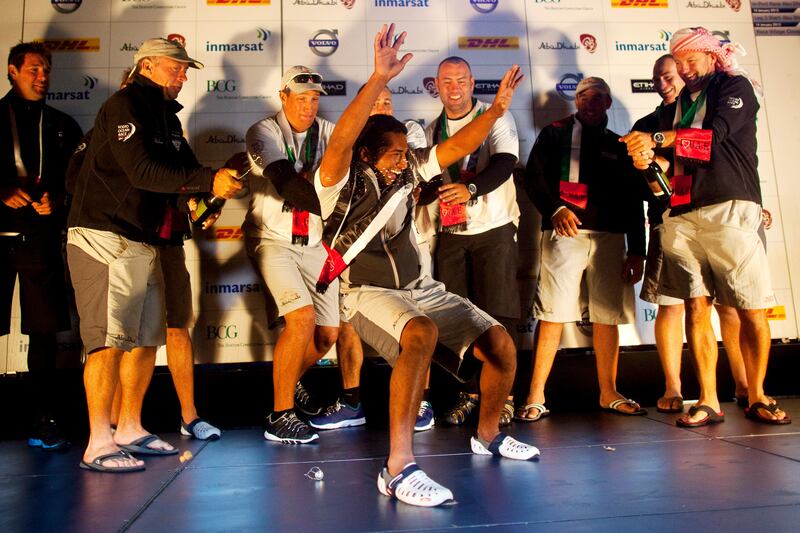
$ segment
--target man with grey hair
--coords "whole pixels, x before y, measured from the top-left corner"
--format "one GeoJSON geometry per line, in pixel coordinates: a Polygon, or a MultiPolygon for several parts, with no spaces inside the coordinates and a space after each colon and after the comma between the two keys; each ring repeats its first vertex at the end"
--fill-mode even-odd
{"type": "Polygon", "coordinates": [[[532,382],[526,404],[518,409],[514,419],[525,422],[537,421],[550,413],[545,404],[545,386],[559,346],[563,324],[581,320],[580,298],[582,278],[586,283],[600,394],[599,404],[605,410],[624,415],[647,414],[635,401],[626,398],[616,390],[616,375],[619,351],[618,325],[633,322],[635,313],[633,286],[642,276],[645,248],[644,224],[640,178],[630,171],[631,162],[618,140],[619,136],[607,129],[607,111],[612,103],[609,86],[601,78],[589,77],[580,81],[576,90],[577,113],[546,126],[537,138],[527,164],[527,192],[542,216],[541,262],[532,314],[539,320],[532,382]]]}
{"type": "Polygon", "coordinates": [[[172,213],[165,210],[167,193],[208,194],[230,198],[242,187],[234,170],[202,167],[188,148],[177,113],[182,107],[175,101],[185,81],[188,68],[203,68],[202,64],[189,57],[182,45],[160,38],[146,40],[134,56],[136,66],[131,75],[133,81],[108,99],[97,114],[92,136],[74,186],[74,197],[68,220],[67,255],[81,323],[81,335],[87,355],[84,374],[90,426],[90,439],[79,466],[89,470],[107,472],[126,472],[144,469],[144,463],[130,454],[171,455],[179,450],[146,431],[141,424],[141,405],[152,375],[157,346],[165,343],[163,280],[154,243],[169,231],[172,213]],[[117,431],[112,435],[110,420],[113,395],[118,375],[123,389],[117,431]]]}

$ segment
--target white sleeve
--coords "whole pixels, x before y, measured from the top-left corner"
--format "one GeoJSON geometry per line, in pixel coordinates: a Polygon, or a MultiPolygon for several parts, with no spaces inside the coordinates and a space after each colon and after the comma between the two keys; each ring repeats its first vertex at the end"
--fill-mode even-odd
{"type": "Polygon", "coordinates": [[[425,132],[420,124],[413,120],[408,120],[404,123],[408,131],[407,138],[408,146],[413,149],[426,147],[428,144],[426,137],[425,132]]]}
{"type": "Polygon", "coordinates": [[[490,155],[501,153],[507,153],[513,155],[519,159],[519,142],[515,122],[512,113],[507,111],[497,120],[490,131],[488,140],[490,155]]]}
{"type": "Polygon", "coordinates": [[[339,181],[335,184],[327,187],[322,185],[320,175],[320,171],[318,168],[314,175],[314,184],[319,200],[321,208],[321,215],[323,220],[327,219],[331,214],[335,207],[341,191],[349,180],[350,171],[339,181]]]}
{"type": "Polygon", "coordinates": [[[277,125],[272,119],[265,119],[250,127],[246,134],[246,141],[247,151],[254,173],[259,176],[263,176],[263,170],[270,164],[281,159],[287,159],[282,135],[277,125]]]}
{"type": "Polygon", "coordinates": [[[442,173],[442,169],[435,154],[436,154],[437,145],[425,148],[419,148],[412,150],[414,161],[414,169],[420,179],[426,182],[431,180],[442,173]]]}

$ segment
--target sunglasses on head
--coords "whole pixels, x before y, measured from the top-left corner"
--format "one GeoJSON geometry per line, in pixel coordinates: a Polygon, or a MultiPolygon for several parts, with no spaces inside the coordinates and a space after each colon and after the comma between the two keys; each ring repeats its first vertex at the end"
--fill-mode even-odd
{"type": "Polygon", "coordinates": [[[322,80],[322,76],[318,74],[310,73],[312,74],[304,73],[294,75],[291,80],[300,83],[314,83],[319,84],[322,80]]]}

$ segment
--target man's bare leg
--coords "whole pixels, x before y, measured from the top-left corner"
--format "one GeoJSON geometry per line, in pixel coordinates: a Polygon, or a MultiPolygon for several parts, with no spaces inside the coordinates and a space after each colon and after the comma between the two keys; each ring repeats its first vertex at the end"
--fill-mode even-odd
{"type": "Polygon", "coordinates": [[[657,401],[657,407],[661,409],[668,409],[675,408],[668,399],[682,396],[681,389],[681,364],[683,345],[683,321],[684,307],[681,303],[676,305],[659,305],[655,322],[655,336],[657,349],[665,379],[665,391],[662,397],[657,401]]]}
{"type": "MultiPolygon", "coordinates": [[[[693,356],[697,378],[700,386],[700,394],[697,405],[707,405],[716,412],[720,412],[720,407],[716,387],[716,368],[718,356],[717,341],[712,328],[710,316],[712,305],[712,298],[704,296],[685,300],[686,318],[686,331],[689,348],[693,356]]],[[[686,416],[685,421],[694,422],[704,419],[709,414],[699,411],[692,417],[686,416]]]]}
{"type": "MultiPolygon", "coordinates": [[[[741,326],[740,343],[747,374],[748,388],[748,400],[750,405],[759,402],[769,405],[773,402],[765,393],[763,386],[768,364],[770,345],[770,330],[765,309],[747,310],[737,309],[741,326]]],[[[780,409],[774,414],[764,409],[760,409],[760,416],[780,420],[786,418],[787,414],[780,409]]]]}
{"type": "MultiPolygon", "coordinates": [[[[141,417],[144,397],[151,380],[155,364],[156,352],[156,346],[134,348],[131,352],[127,352],[122,356],[119,368],[119,375],[122,392],[122,397],[117,429],[114,435],[114,440],[119,444],[128,444],[151,433],[142,426],[141,417]]],[[[157,440],[147,444],[149,448],[165,450],[173,450],[173,446],[161,440],[157,440]]]]}
{"type": "MultiPolygon", "coordinates": [[[[532,379],[529,392],[525,404],[535,403],[545,405],[545,386],[553,365],[560,343],[563,327],[562,323],[551,322],[539,320],[536,327],[535,336],[536,340],[532,379]]],[[[526,416],[531,415],[536,416],[535,408],[529,411],[526,416]]]]}
{"type": "Polygon", "coordinates": [[[333,345],[337,342],[339,327],[323,326],[316,325],[314,328],[314,333],[312,338],[308,345],[303,361],[303,369],[301,374],[316,364],[316,362],[325,356],[333,345]]]}
{"type": "Polygon", "coordinates": [[[360,375],[364,357],[362,344],[360,338],[350,323],[346,322],[340,322],[339,334],[336,342],[338,362],[342,378],[343,389],[352,389],[360,386],[360,375]]]}
{"type": "Polygon", "coordinates": [[[389,474],[395,477],[409,463],[414,462],[413,444],[414,425],[422,396],[425,374],[429,367],[438,336],[438,330],[433,321],[426,317],[415,317],[405,325],[400,341],[400,353],[392,372],[390,383],[389,416],[390,420],[390,450],[387,466],[389,474]]]}
{"type": "Polygon", "coordinates": [[[192,344],[188,328],[167,328],[166,350],[168,367],[173,381],[180,404],[182,421],[187,425],[199,417],[195,405],[194,388],[194,357],[192,344]]]}
{"type": "Polygon", "coordinates": [[[725,348],[735,386],[735,396],[738,398],[748,396],[748,383],[744,360],[740,342],[740,320],[736,309],[728,306],[718,305],[714,305],[719,316],[722,341],[725,348]]]}
{"type": "MultiPolygon", "coordinates": [[[[600,405],[608,406],[614,401],[625,397],[616,390],[616,383],[619,353],[619,339],[618,326],[605,324],[593,323],[593,344],[596,356],[596,364],[600,394],[600,405]]],[[[616,410],[625,413],[633,413],[637,411],[637,407],[626,403],[618,406],[616,410]]]]}
{"type": "Polygon", "coordinates": [[[309,356],[309,345],[313,340],[315,326],[314,322],[315,318],[313,306],[309,305],[285,314],[286,325],[276,342],[273,359],[274,411],[282,411],[294,408],[294,393],[296,385],[302,373],[306,368],[306,360],[309,356]]]}
{"type": "MultiPolygon", "coordinates": [[[[114,441],[110,426],[111,422],[110,416],[113,398],[119,375],[120,361],[123,354],[123,350],[107,347],[93,352],[88,356],[84,369],[84,382],[86,393],[90,430],[89,442],[83,456],[83,461],[90,462],[102,455],[112,453],[121,450],[114,441]]],[[[145,463],[141,460],[120,458],[106,460],[103,465],[111,467],[130,467],[141,466],[145,463]]]]}
{"type": "Polygon", "coordinates": [[[500,433],[499,428],[500,415],[513,384],[516,368],[516,349],[510,336],[502,326],[493,326],[476,339],[473,350],[476,358],[483,363],[480,381],[480,396],[479,419],[477,431],[478,437],[490,443],[500,433]]]}

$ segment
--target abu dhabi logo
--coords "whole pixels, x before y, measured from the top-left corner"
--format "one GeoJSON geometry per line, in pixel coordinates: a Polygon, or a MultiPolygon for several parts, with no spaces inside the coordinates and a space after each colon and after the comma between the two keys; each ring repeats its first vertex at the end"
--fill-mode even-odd
{"type": "Polygon", "coordinates": [[[576,73],[566,73],[556,85],[556,92],[564,99],[568,101],[575,101],[575,93],[578,83],[582,80],[584,76],[581,72],[576,73]]]}
{"type": "Polygon", "coordinates": [[[214,43],[206,41],[205,51],[209,52],[261,52],[265,50],[265,44],[271,36],[271,31],[260,27],[256,29],[256,37],[254,41],[249,42],[227,43],[214,43]]]}
{"type": "Polygon", "coordinates": [[[320,29],[315,32],[308,42],[308,45],[312,53],[318,56],[323,57],[330,56],[335,53],[338,48],[340,43],[338,37],[338,29],[320,29]]]}
{"type": "Polygon", "coordinates": [[[423,80],[423,86],[428,93],[432,98],[439,98],[439,92],[436,86],[435,79],[434,77],[424,77],[423,80]]]}
{"type": "Polygon", "coordinates": [[[579,38],[580,42],[587,51],[592,54],[596,52],[598,44],[596,37],[590,34],[586,33],[580,35],[579,38]]]}
{"type": "Polygon", "coordinates": [[[423,89],[418,86],[414,88],[410,88],[405,85],[399,85],[394,87],[389,87],[389,90],[392,95],[410,95],[423,94],[423,89]]]}
{"type": "Polygon", "coordinates": [[[497,7],[499,3],[499,0],[470,0],[470,3],[474,10],[480,13],[484,14],[493,12],[497,7]]]}
{"type": "Polygon", "coordinates": [[[347,88],[346,81],[342,80],[337,80],[327,81],[323,80],[321,84],[325,92],[321,96],[347,96],[347,88]]]}
{"type": "Polygon", "coordinates": [[[70,14],[78,10],[81,5],[83,0],[51,0],[51,5],[56,12],[63,14],[70,14]]]}
{"type": "Polygon", "coordinates": [[[82,89],[78,90],[56,91],[48,92],[46,97],[47,101],[86,101],[91,99],[92,92],[99,84],[99,78],[92,76],[85,75],[80,78],[82,82],[82,89]]]}
{"type": "Polygon", "coordinates": [[[658,41],[652,42],[644,42],[628,43],[615,41],[615,50],[623,52],[660,52],[669,53],[669,43],[672,33],[663,29],[658,32],[658,41]]]}
{"type": "Polygon", "coordinates": [[[653,93],[657,92],[655,87],[655,83],[650,79],[630,79],[631,91],[633,93],[653,93]]]}

